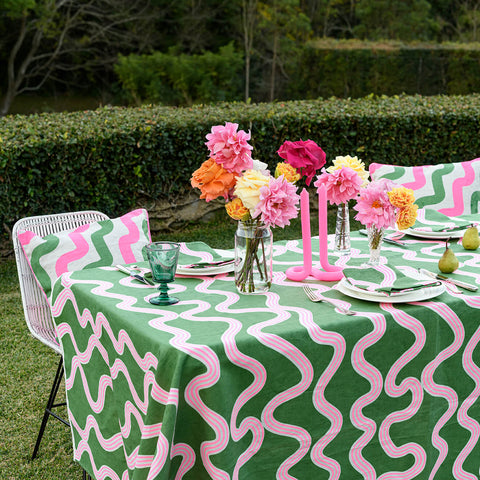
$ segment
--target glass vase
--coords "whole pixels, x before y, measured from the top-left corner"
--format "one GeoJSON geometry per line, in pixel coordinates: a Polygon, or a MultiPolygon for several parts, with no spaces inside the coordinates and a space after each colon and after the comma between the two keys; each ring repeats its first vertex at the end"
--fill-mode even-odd
{"type": "Polygon", "coordinates": [[[272,283],[272,266],[273,236],[270,228],[259,221],[255,220],[239,221],[235,235],[235,283],[238,291],[243,294],[255,294],[267,292],[270,288],[272,283]]]}
{"type": "Polygon", "coordinates": [[[372,225],[367,227],[368,240],[369,244],[370,256],[368,264],[374,266],[379,265],[381,248],[382,243],[385,229],[382,227],[378,229],[376,225],[372,225]]]}
{"type": "Polygon", "coordinates": [[[349,255],[351,250],[350,231],[349,210],[348,203],[343,203],[338,205],[337,215],[336,220],[335,241],[334,246],[334,252],[338,255],[349,255]]]}

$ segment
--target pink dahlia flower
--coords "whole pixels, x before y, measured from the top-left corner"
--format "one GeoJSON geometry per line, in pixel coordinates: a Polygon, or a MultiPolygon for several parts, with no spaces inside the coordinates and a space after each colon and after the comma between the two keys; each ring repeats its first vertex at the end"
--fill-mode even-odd
{"type": "Polygon", "coordinates": [[[355,170],[349,167],[344,167],[329,173],[323,173],[317,177],[317,180],[314,184],[317,188],[325,184],[327,198],[331,204],[340,205],[338,204],[346,203],[357,196],[361,189],[363,182],[363,180],[355,170]]]}
{"type": "Polygon", "coordinates": [[[272,177],[267,185],[260,188],[260,198],[255,210],[253,217],[255,218],[259,216],[264,223],[269,226],[275,226],[284,227],[290,224],[290,219],[294,218],[298,215],[298,210],[296,206],[300,201],[300,197],[296,192],[296,187],[281,176],[276,179],[272,177]]]}
{"type": "Polygon", "coordinates": [[[304,141],[300,140],[295,142],[285,141],[277,152],[279,156],[285,160],[289,164],[293,166],[302,176],[306,176],[306,184],[309,185],[317,170],[324,166],[326,159],[326,154],[314,141],[310,140],[304,141]]]}
{"type": "Polygon", "coordinates": [[[396,220],[396,209],[391,203],[388,194],[388,183],[380,181],[370,183],[367,187],[363,189],[358,199],[356,204],[353,208],[358,212],[354,218],[367,227],[373,225],[379,228],[388,228],[393,226],[396,220]]]}
{"type": "Polygon", "coordinates": [[[212,127],[211,133],[206,135],[207,140],[206,144],[212,156],[216,162],[229,172],[240,173],[245,170],[253,168],[253,163],[250,152],[254,148],[248,142],[252,136],[241,130],[237,132],[238,124],[227,122],[224,127],[220,125],[212,127]]]}

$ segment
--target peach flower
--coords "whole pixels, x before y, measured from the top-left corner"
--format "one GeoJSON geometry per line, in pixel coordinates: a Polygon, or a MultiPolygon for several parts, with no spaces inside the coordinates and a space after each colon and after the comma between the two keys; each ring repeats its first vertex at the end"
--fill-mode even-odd
{"type": "Polygon", "coordinates": [[[296,168],[289,164],[285,162],[279,162],[276,167],[275,174],[275,179],[282,175],[288,182],[293,183],[297,182],[302,176],[297,172],[296,168]]]}
{"type": "Polygon", "coordinates": [[[388,194],[390,201],[396,208],[401,208],[405,207],[414,203],[415,199],[413,190],[402,186],[398,187],[394,187],[388,194]]]}
{"type": "Polygon", "coordinates": [[[223,167],[216,163],[213,158],[209,158],[192,174],[191,183],[194,188],[199,188],[201,191],[200,199],[204,199],[208,202],[222,196],[227,200],[229,196],[229,193],[235,185],[236,181],[236,176],[234,173],[226,171],[223,167]]]}
{"type": "Polygon", "coordinates": [[[399,210],[397,218],[397,227],[402,230],[413,226],[415,223],[417,215],[418,205],[414,204],[409,204],[399,210]]]}
{"type": "Polygon", "coordinates": [[[247,220],[250,215],[249,211],[243,204],[240,198],[235,198],[230,202],[225,205],[226,210],[228,215],[235,220],[247,220]]]}

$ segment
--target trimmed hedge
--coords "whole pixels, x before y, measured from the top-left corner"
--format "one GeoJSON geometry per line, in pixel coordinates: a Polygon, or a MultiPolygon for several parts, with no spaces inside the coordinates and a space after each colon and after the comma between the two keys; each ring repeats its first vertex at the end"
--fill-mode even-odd
{"type": "Polygon", "coordinates": [[[251,130],[254,157],[265,161],[273,168],[279,159],[276,152],[284,140],[313,139],[326,151],[328,163],[337,155],[357,155],[368,164],[374,162],[410,165],[465,161],[480,156],[480,95],[446,97],[400,96],[351,100],[337,99],[248,105],[237,103],[181,108],[147,106],[139,108],[104,108],[93,111],[27,116],[9,116],[0,119],[0,224],[6,233],[18,218],[30,215],[87,209],[98,209],[114,217],[135,206],[140,197],[167,198],[171,203],[191,189],[189,181],[192,173],[208,156],[204,138],[212,126],[229,121],[239,123],[242,129],[251,130]]]}

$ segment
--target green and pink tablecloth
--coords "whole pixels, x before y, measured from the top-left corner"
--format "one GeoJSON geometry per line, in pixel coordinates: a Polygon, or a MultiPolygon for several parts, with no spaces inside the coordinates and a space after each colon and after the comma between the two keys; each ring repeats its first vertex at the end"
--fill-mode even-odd
{"type": "MultiPolygon", "coordinates": [[[[333,284],[309,280],[327,296],[359,312],[354,316],[341,315],[329,304],[308,302],[300,283],[286,280],[285,269],[302,262],[301,241],[274,243],[274,284],[268,294],[241,297],[235,289],[232,274],[213,277],[179,278],[170,287],[181,303],[167,307],[155,307],[147,299],[158,291],[112,268],[98,268],[66,274],[55,284],[53,312],[64,354],[67,397],[74,444],[74,458],[97,479],[183,479],[314,480],[327,479],[478,479],[480,472],[480,346],[480,295],[449,289],[435,299],[411,303],[378,303],[350,298],[331,288],[333,284]]],[[[407,248],[386,244],[382,245],[383,260],[397,266],[407,265],[435,270],[445,243],[409,238],[407,248]]],[[[480,252],[465,251],[456,241],[451,245],[462,265],[454,277],[480,285],[480,252]]],[[[366,237],[352,236],[352,261],[369,258],[366,237]]]]}

